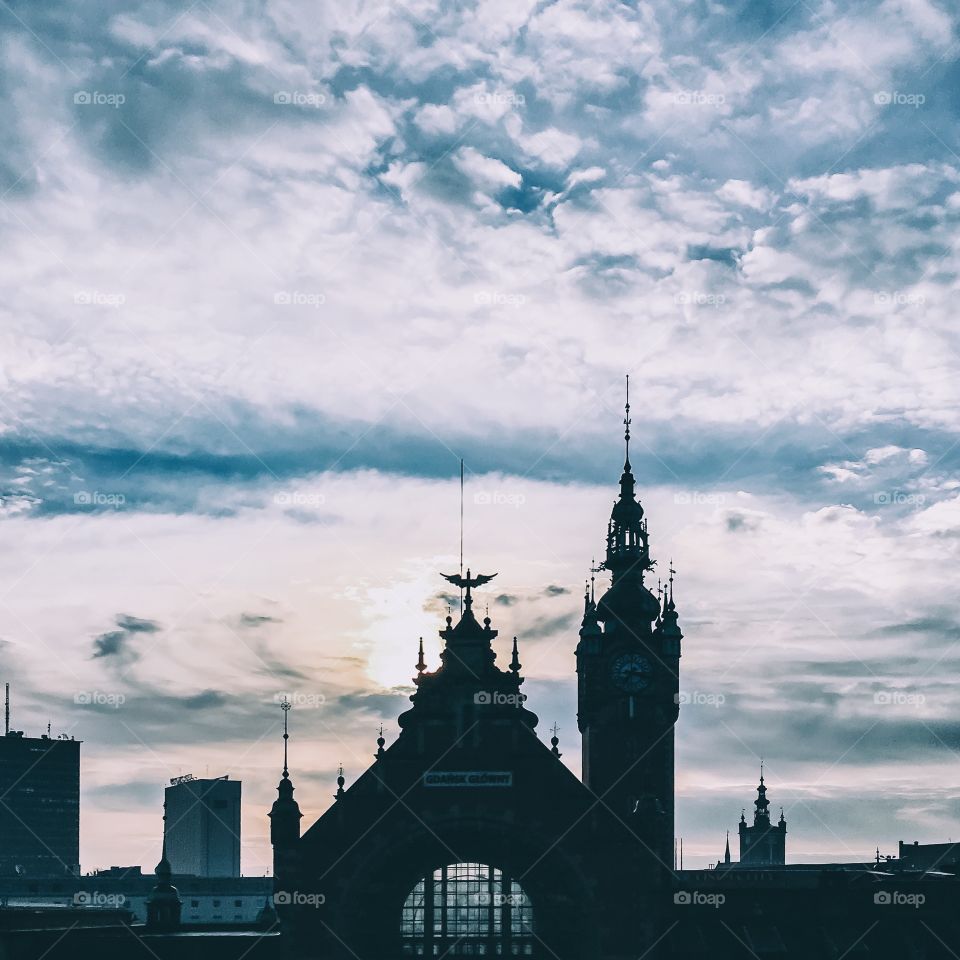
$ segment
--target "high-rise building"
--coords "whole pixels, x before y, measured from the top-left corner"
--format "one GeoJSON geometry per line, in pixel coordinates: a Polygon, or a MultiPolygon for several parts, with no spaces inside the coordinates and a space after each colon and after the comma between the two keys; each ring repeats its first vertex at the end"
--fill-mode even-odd
{"type": "Polygon", "coordinates": [[[241,782],[225,776],[213,779],[200,779],[187,775],[175,778],[165,790],[166,817],[164,827],[167,854],[173,873],[206,877],[240,877],[241,782]]]}
{"type": "Polygon", "coordinates": [[[35,738],[25,737],[22,731],[8,731],[0,740],[0,876],[50,877],[79,874],[79,817],[80,741],[46,736],[35,738]]]}

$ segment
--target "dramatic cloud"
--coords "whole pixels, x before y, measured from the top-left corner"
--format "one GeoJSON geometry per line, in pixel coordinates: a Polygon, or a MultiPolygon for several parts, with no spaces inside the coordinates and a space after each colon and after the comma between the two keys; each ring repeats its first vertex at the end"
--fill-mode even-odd
{"type": "Polygon", "coordinates": [[[956,833],[956,696],[943,677],[956,666],[957,620],[951,601],[960,540],[960,388],[956,377],[960,160],[956,11],[939,2],[704,5],[523,2],[299,4],[88,2],[12,3],[2,7],[0,262],[0,514],[4,527],[1,653],[25,729],[54,719],[85,741],[83,866],[155,861],[163,781],[210,766],[244,779],[244,871],[269,868],[265,815],[277,778],[279,699],[290,697],[299,798],[309,818],[326,807],[339,760],[355,775],[369,761],[380,720],[390,726],[409,695],[420,635],[434,665],[444,616],[461,600],[435,576],[459,563],[459,458],[466,460],[465,560],[500,575],[487,592],[502,659],[518,634],[532,709],[561,726],[565,762],[579,766],[573,655],[583,581],[599,557],[621,462],[622,374],[632,372],[633,460],[662,577],[672,556],[685,643],[678,753],[679,824],[690,863],[714,860],[754,787],[759,755],[767,757],[772,801],[786,805],[796,857],[863,856],[900,838],[940,840],[956,833]]]}

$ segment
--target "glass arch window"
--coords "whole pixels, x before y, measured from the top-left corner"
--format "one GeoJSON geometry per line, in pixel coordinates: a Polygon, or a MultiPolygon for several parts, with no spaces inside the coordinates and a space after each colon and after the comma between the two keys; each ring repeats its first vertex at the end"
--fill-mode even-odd
{"type": "Polygon", "coordinates": [[[429,876],[418,881],[403,905],[401,921],[402,956],[431,957],[536,957],[532,905],[521,885],[498,868],[478,863],[455,863],[438,868],[429,876]]]}

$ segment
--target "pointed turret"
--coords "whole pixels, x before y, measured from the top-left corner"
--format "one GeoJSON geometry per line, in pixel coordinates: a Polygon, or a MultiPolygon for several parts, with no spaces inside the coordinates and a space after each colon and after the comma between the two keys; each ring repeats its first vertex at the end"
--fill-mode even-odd
{"type": "Polygon", "coordinates": [[[666,656],[681,657],[681,642],[683,635],[678,623],[678,616],[674,599],[674,576],[676,572],[670,560],[668,583],[663,592],[662,607],[658,624],[658,631],[663,640],[663,651],[666,656]]]}
{"type": "Polygon", "coordinates": [[[660,614],[660,604],[643,583],[644,573],[652,568],[649,550],[647,528],[643,509],[635,495],[635,482],[629,457],[630,427],[629,377],[628,375],[624,422],[626,451],[623,472],[620,480],[620,495],[613,507],[607,533],[606,553],[603,568],[611,572],[612,578],[611,587],[597,604],[598,618],[609,625],[619,622],[636,635],[650,635],[652,623],[660,614]]]}
{"type": "Polygon", "coordinates": [[[300,838],[300,821],[302,814],[294,797],[294,786],[289,776],[288,763],[288,714],[291,707],[290,701],[285,696],[280,704],[284,720],[284,731],[283,736],[284,754],[282,775],[277,788],[278,798],[274,802],[269,814],[270,824],[271,842],[274,848],[274,872],[277,877],[281,871],[277,867],[278,857],[284,851],[288,851],[300,838]]]}
{"type": "Polygon", "coordinates": [[[758,796],[755,802],[754,825],[769,824],[769,802],[766,797],[767,789],[764,782],[763,765],[761,760],[761,772],[759,784],[757,788],[758,796]]]}
{"type": "Polygon", "coordinates": [[[726,841],[724,857],[723,861],[725,865],[729,865],[731,862],[731,857],[729,839],[729,829],[726,833],[726,841]]]}
{"type": "Polygon", "coordinates": [[[179,926],[182,902],[176,888],[171,884],[172,870],[167,856],[165,831],[166,811],[166,804],[164,804],[164,831],[161,858],[155,869],[156,883],[146,902],[147,927],[157,930],[173,930],[179,926]]]}

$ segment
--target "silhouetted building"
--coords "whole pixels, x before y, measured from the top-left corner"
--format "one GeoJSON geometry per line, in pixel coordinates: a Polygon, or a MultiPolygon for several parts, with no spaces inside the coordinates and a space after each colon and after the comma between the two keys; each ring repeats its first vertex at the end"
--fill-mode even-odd
{"type": "Polygon", "coordinates": [[[762,769],[761,773],[752,825],[747,824],[745,814],[741,815],[739,826],[740,852],[740,863],[744,865],[785,865],[785,851],[786,823],[782,809],[778,823],[774,825],[771,822],[762,769]]]}
{"type": "Polygon", "coordinates": [[[641,955],[663,935],[672,887],[674,762],[673,730],[678,714],[678,663],[681,639],[671,582],[661,603],[643,582],[651,567],[646,523],[629,461],[629,403],[626,422],[627,455],[606,537],[605,569],[611,573],[611,586],[597,603],[588,589],[576,657],[579,682],[579,724],[584,736],[584,783],[561,764],[556,731],[549,747],[535,735],[538,719],[526,706],[517,638],[507,668],[497,667],[491,619],[475,617],[473,591],[494,576],[444,575],[464,593],[459,623],[447,616],[439,668],[428,671],[421,641],[412,707],[399,717],[400,737],[387,748],[381,734],[373,764],[348,788],[341,768],[333,806],[302,835],[286,762],[271,817],[278,916],[296,954],[355,960],[407,956],[533,956],[580,960],[641,955]]]}
{"type": "Polygon", "coordinates": [[[166,850],[173,873],[206,877],[239,877],[241,848],[241,782],[224,777],[213,779],[199,779],[189,776],[174,778],[165,790],[165,834],[166,850]]]}
{"type": "Polygon", "coordinates": [[[48,877],[79,874],[79,817],[80,741],[46,736],[35,738],[24,737],[22,732],[10,731],[0,739],[0,876],[48,877]]]}
{"type": "Polygon", "coordinates": [[[901,871],[939,871],[955,874],[960,872],[960,842],[937,844],[920,844],[916,841],[910,845],[900,841],[898,847],[898,858],[894,861],[889,861],[890,865],[901,871]]]}

